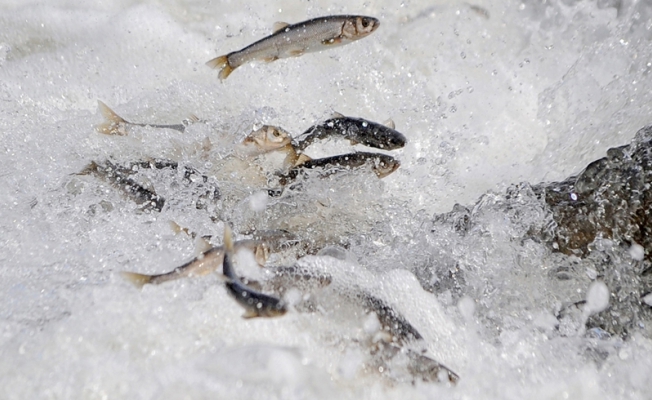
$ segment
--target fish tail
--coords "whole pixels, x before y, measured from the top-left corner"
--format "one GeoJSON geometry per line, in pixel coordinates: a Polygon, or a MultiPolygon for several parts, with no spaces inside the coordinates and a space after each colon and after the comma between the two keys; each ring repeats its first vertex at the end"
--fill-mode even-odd
{"type": "Polygon", "coordinates": [[[206,62],[206,65],[214,69],[221,68],[218,76],[220,80],[226,79],[231,73],[235,69],[228,63],[228,55],[222,55],[224,56],[217,57],[206,62]]]}
{"type": "Polygon", "coordinates": [[[82,170],[75,175],[88,175],[99,172],[98,171],[99,165],[94,161],[90,161],[92,162],[88,165],[82,170]]]}
{"type": "Polygon", "coordinates": [[[96,126],[96,130],[102,134],[111,135],[118,135],[123,136],[126,134],[120,128],[120,124],[124,124],[128,122],[117,114],[104,103],[98,99],[98,109],[106,121],[96,126]]]}
{"type": "Polygon", "coordinates": [[[152,276],[144,274],[134,273],[135,272],[122,271],[121,274],[122,276],[136,286],[136,287],[141,288],[146,284],[150,283],[152,279],[152,276]]]}

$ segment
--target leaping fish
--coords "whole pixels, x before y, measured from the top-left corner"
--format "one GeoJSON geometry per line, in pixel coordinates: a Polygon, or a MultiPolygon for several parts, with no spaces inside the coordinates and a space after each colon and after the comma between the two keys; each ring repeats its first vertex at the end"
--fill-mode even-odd
{"type": "Polygon", "coordinates": [[[400,161],[386,154],[362,152],[357,152],[316,159],[310,159],[297,165],[289,170],[286,174],[279,174],[279,183],[284,186],[293,181],[302,173],[307,170],[322,170],[321,176],[328,176],[343,170],[349,170],[366,166],[370,166],[374,173],[380,178],[386,177],[400,167],[400,161]]]}
{"type": "MultiPolygon", "coordinates": [[[[147,284],[160,284],[164,282],[175,280],[183,277],[202,276],[210,273],[214,271],[223,263],[224,251],[224,246],[215,246],[204,252],[199,256],[167,273],[151,275],[137,273],[133,272],[123,271],[122,275],[136,286],[141,287],[147,284]]],[[[238,249],[245,248],[253,251],[257,262],[261,266],[265,264],[269,253],[269,249],[265,243],[255,240],[244,240],[235,242],[234,247],[238,249]]]]}
{"type": "Polygon", "coordinates": [[[405,136],[396,130],[393,122],[391,119],[382,124],[360,118],[348,117],[338,113],[335,113],[332,118],[308,128],[304,133],[293,139],[294,148],[299,151],[303,150],[316,140],[320,140],[332,136],[340,136],[348,140],[353,144],[360,144],[371,147],[387,150],[393,150],[404,147],[407,142],[405,136]]]}
{"type": "Polygon", "coordinates": [[[221,68],[218,76],[222,80],[226,79],[234,69],[250,61],[261,60],[271,62],[281,58],[296,57],[308,52],[316,52],[355,41],[367,36],[377,29],[380,23],[376,18],[364,16],[350,15],[338,15],[334,16],[320,17],[290,25],[283,22],[274,23],[274,33],[242,49],[210,60],[205,64],[214,69],[221,68]]]}
{"type": "Polygon", "coordinates": [[[234,245],[230,228],[225,224],[224,240],[223,273],[228,280],[226,286],[229,293],[246,311],[242,318],[269,317],[275,317],[284,315],[287,310],[286,306],[283,300],[254,290],[244,284],[236,274],[233,266],[234,250],[234,245]]]}
{"type": "Polygon", "coordinates": [[[116,113],[104,103],[98,99],[98,108],[105,120],[103,123],[96,126],[96,130],[100,133],[108,135],[126,136],[128,133],[128,126],[139,126],[143,127],[147,126],[155,128],[170,129],[176,130],[183,133],[189,124],[199,121],[199,118],[191,114],[188,120],[186,120],[181,124],[173,124],[169,125],[161,124],[137,123],[127,121],[116,113]]]}

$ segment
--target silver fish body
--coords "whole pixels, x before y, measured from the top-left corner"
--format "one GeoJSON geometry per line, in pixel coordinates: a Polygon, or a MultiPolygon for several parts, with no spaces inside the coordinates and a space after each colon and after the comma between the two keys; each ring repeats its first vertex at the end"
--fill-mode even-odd
{"type": "Polygon", "coordinates": [[[263,60],[269,62],[282,58],[301,56],[303,53],[321,51],[333,47],[346,44],[365,37],[374,31],[380,24],[378,20],[372,17],[351,15],[336,15],[316,18],[290,25],[281,23],[274,33],[240,50],[210,60],[206,64],[212,68],[220,68],[219,79],[226,79],[234,69],[246,63],[256,60],[263,60]]]}
{"type": "Polygon", "coordinates": [[[200,121],[196,116],[192,115],[181,124],[160,124],[138,123],[127,121],[116,113],[104,103],[98,99],[98,107],[105,120],[103,123],[96,126],[96,130],[100,133],[111,135],[124,136],[128,135],[128,128],[131,126],[147,127],[163,129],[171,129],[183,133],[190,124],[200,121]]]}
{"type": "MultiPolygon", "coordinates": [[[[146,284],[159,284],[185,277],[202,276],[214,272],[223,263],[224,251],[224,246],[215,246],[204,252],[198,256],[169,272],[160,274],[150,275],[124,271],[122,275],[137,286],[141,287],[146,284]]],[[[254,252],[255,258],[259,265],[264,265],[269,253],[269,249],[265,243],[255,240],[242,240],[234,243],[235,249],[248,249],[254,252]]]]}
{"type": "Polygon", "coordinates": [[[303,133],[293,140],[295,150],[303,150],[316,140],[319,140],[334,136],[338,136],[347,139],[353,143],[386,150],[393,150],[404,147],[407,142],[405,136],[391,127],[371,121],[360,118],[339,116],[327,120],[322,123],[312,126],[303,133]]]}
{"type": "Polygon", "coordinates": [[[316,159],[311,159],[290,169],[286,174],[279,175],[279,183],[284,186],[298,178],[303,173],[307,170],[320,170],[320,176],[328,176],[343,170],[350,170],[369,166],[379,178],[383,178],[395,171],[400,166],[400,162],[395,158],[385,154],[362,152],[357,152],[316,159]]]}

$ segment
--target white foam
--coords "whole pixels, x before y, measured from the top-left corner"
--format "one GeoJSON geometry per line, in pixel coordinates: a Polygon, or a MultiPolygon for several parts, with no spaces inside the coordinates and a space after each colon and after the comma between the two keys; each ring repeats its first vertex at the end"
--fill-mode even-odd
{"type": "MultiPolygon", "coordinates": [[[[556,317],[563,308],[585,299],[592,314],[609,306],[609,293],[591,261],[560,257],[539,243],[523,238],[531,227],[547,227],[545,212],[535,207],[501,210],[500,196],[488,195],[473,212],[474,224],[464,234],[447,229],[430,232],[432,213],[449,211],[455,203],[469,204],[486,191],[521,181],[559,180],[576,173],[610,147],[626,144],[637,129],[650,122],[652,99],[650,28],[652,11],[646,2],[501,1],[449,2],[412,1],[206,2],[193,0],[93,2],[7,0],[0,5],[0,249],[0,353],[0,398],[272,398],[613,398],[646,399],[651,391],[652,342],[635,331],[628,339],[584,337],[580,326],[560,326],[556,317]],[[331,303],[329,310],[304,313],[292,310],[282,318],[245,320],[216,275],[136,288],[119,278],[118,271],[165,273],[193,257],[194,239],[169,229],[168,220],[220,241],[223,226],[185,199],[169,199],[171,207],[162,213],[141,212],[114,188],[91,177],[74,175],[92,160],[132,161],[163,156],[214,174],[233,145],[258,124],[278,124],[295,135],[336,111],[381,122],[390,116],[409,141],[405,148],[391,153],[401,160],[401,168],[380,182],[371,174],[307,182],[308,192],[270,200],[259,197],[264,188],[246,178],[235,182],[219,181],[234,222],[245,228],[285,228],[316,239],[342,239],[348,250],[343,257],[305,257],[303,266],[334,274],[333,287],[314,297],[331,303]],[[462,378],[456,387],[402,381],[391,383],[363,366],[369,350],[360,345],[377,327],[371,317],[341,298],[351,285],[368,289],[399,311],[423,336],[427,353],[456,371],[462,378]],[[291,59],[242,66],[223,83],[203,64],[211,58],[240,48],[270,33],[274,21],[296,22],[318,15],[360,12],[381,18],[381,28],[366,39],[334,50],[291,59]],[[136,127],[128,137],[107,137],[96,132],[98,98],[130,121],[174,124],[194,114],[204,121],[190,126],[184,133],[136,127]],[[560,265],[566,268],[568,280],[549,279],[560,265]]],[[[249,260],[238,271],[251,277],[266,275],[249,260]]],[[[152,182],[172,195],[180,194],[173,179],[152,182]]],[[[630,258],[641,261],[644,249],[633,243],[630,258]]],[[[323,151],[341,151],[347,144],[324,144],[323,151]]],[[[303,297],[293,290],[285,296],[295,306],[303,297]]]]}

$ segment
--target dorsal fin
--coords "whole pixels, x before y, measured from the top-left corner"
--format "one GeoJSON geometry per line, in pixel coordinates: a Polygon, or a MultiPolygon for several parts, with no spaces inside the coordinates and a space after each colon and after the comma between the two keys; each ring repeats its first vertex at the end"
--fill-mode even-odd
{"type": "Polygon", "coordinates": [[[102,101],[98,100],[98,107],[100,112],[104,118],[108,121],[115,123],[129,123],[117,114],[104,103],[102,101]]]}
{"type": "Polygon", "coordinates": [[[280,22],[275,22],[273,25],[273,33],[276,33],[284,29],[291,24],[288,23],[279,21],[280,22]]]}
{"type": "Polygon", "coordinates": [[[96,126],[96,130],[102,134],[123,136],[127,135],[126,124],[130,123],[118,115],[112,110],[104,103],[98,99],[98,108],[100,112],[105,120],[104,122],[96,126]]]}
{"type": "Polygon", "coordinates": [[[346,117],[342,114],[338,112],[334,111],[332,115],[331,114],[331,119],[337,119],[344,118],[346,117]]]}
{"type": "Polygon", "coordinates": [[[383,124],[385,126],[392,129],[395,129],[395,125],[394,121],[390,118],[391,119],[387,119],[383,124]]]}

